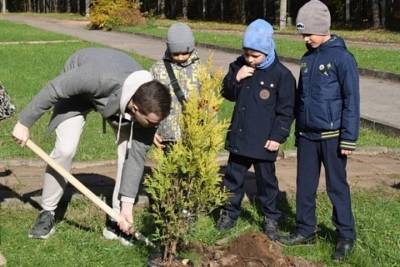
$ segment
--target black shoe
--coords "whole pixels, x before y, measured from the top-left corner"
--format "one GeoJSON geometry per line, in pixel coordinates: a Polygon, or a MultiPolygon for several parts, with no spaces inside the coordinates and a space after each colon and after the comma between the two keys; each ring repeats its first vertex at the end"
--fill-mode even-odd
{"type": "Polygon", "coordinates": [[[50,237],[55,231],[55,219],[53,213],[50,211],[42,211],[38,216],[28,236],[30,238],[46,239],[50,237]]]}
{"type": "Polygon", "coordinates": [[[277,241],[284,245],[290,245],[288,246],[295,245],[305,245],[314,243],[316,239],[316,235],[315,233],[309,236],[305,237],[302,235],[298,233],[293,233],[288,236],[282,236],[278,237],[277,241]]]}
{"type": "Polygon", "coordinates": [[[341,261],[345,259],[351,252],[353,249],[355,241],[353,239],[339,238],[337,241],[335,251],[333,255],[332,254],[332,259],[336,261],[341,261]]]}
{"type": "Polygon", "coordinates": [[[220,230],[227,230],[231,228],[235,225],[236,219],[233,219],[230,217],[228,212],[224,210],[221,210],[220,216],[217,222],[217,228],[220,230]]]}
{"type": "Polygon", "coordinates": [[[115,221],[107,220],[106,225],[106,227],[104,228],[102,233],[104,238],[108,240],[119,240],[122,245],[127,246],[132,246],[134,243],[134,238],[132,235],[128,235],[121,231],[115,221]]]}
{"type": "Polygon", "coordinates": [[[278,236],[278,222],[272,219],[270,219],[266,217],[264,217],[263,231],[271,241],[273,241],[277,240],[278,236]]]}

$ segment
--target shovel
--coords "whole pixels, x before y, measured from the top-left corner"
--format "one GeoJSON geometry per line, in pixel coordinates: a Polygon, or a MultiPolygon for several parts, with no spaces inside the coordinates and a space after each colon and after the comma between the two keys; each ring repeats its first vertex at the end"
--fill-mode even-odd
{"type": "MultiPolygon", "coordinates": [[[[45,152],[31,140],[29,138],[25,145],[28,147],[36,154],[41,158],[50,166],[56,171],[85,196],[87,197],[95,204],[107,214],[116,221],[118,221],[119,214],[98,197],[71,174],[55,161],[45,152]]],[[[137,230],[131,234],[138,240],[144,242],[146,246],[156,247],[148,238],[147,238],[139,232],[137,230]]]]}

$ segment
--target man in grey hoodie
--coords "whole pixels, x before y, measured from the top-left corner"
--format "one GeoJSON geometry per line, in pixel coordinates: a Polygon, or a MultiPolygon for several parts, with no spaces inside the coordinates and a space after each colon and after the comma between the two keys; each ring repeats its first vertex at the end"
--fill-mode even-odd
{"type": "MultiPolygon", "coordinates": [[[[133,222],[132,209],[142,177],[146,153],[152,143],[156,127],[170,112],[171,98],[169,91],[166,87],[157,81],[128,55],[117,50],[102,48],[86,48],[77,52],[70,57],[65,64],[63,72],[44,87],[20,113],[19,120],[12,131],[16,142],[23,146],[29,138],[29,129],[45,112],[53,107],[53,115],[49,124],[49,132],[56,130],[56,142],[51,157],[68,171],[71,169],[73,159],[76,152],[87,115],[92,110],[99,112],[103,118],[107,120],[114,130],[117,138],[118,150],[118,170],[113,195],[113,208],[121,214],[118,222],[108,221],[102,235],[108,239],[117,239],[126,245],[130,245],[130,238],[127,234],[133,222]]],[[[28,237],[45,239],[55,232],[54,214],[58,204],[64,192],[66,181],[51,168],[47,167],[44,177],[41,205],[42,209],[28,237]]]]}

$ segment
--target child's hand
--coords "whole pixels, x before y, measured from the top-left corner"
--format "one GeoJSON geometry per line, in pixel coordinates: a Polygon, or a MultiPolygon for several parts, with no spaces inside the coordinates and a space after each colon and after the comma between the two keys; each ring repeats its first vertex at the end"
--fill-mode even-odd
{"type": "Polygon", "coordinates": [[[345,156],[351,155],[352,151],[351,150],[341,149],[341,154],[345,156]]]}
{"type": "Polygon", "coordinates": [[[154,144],[157,148],[162,149],[166,146],[162,144],[163,141],[160,135],[156,133],[154,136],[153,141],[154,144]]]}
{"type": "Polygon", "coordinates": [[[277,151],[279,149],[280,143],[277,142],[272,140],[268,140],[265,145],[264,147],[268,150],[271,151],[277,151]]]}
{"type": "Polygon", "coordinates": [[[239,82],[243,79],[247,78],[248,77],[253,76],[255,69],[246,65],[245,65],[241,67],[236,76],[236,80],[239,82]]]}

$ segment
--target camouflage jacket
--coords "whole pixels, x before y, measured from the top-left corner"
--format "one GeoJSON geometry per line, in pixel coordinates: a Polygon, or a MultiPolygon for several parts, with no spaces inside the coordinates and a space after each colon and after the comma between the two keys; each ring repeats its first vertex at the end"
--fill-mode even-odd
{"type": "MultiPolygon", "coordinates": [[[[150,70],[154,77],[169,88],[172,98],[171,111],[169,116],[160,123],[157,133],[161,136],[164,141],[176,141],[180,139],[181,135],[179,124],[179,117],[182,112],[182,106],[175,94],[165,67],[163,60],[159,60],[152,66],[150,70]]],[[[200,84],[198,78],[199,58],[195,50],[186,62],[181,64],[178,64],[172,61],[167,51],[165,54],[164,59],[169,60],[170,62],[176,78],[185,97],[187,99],[191,90],[195,90],[198,92],[200,88],[200,84]]]]}
{"type": "Polygon", "coordinates": [[[4,86],[3,86],[0,81],[0,120],[2,120],[12,116],[15,112],[15,106],[11,103],[10,98],[4,86]]]}

